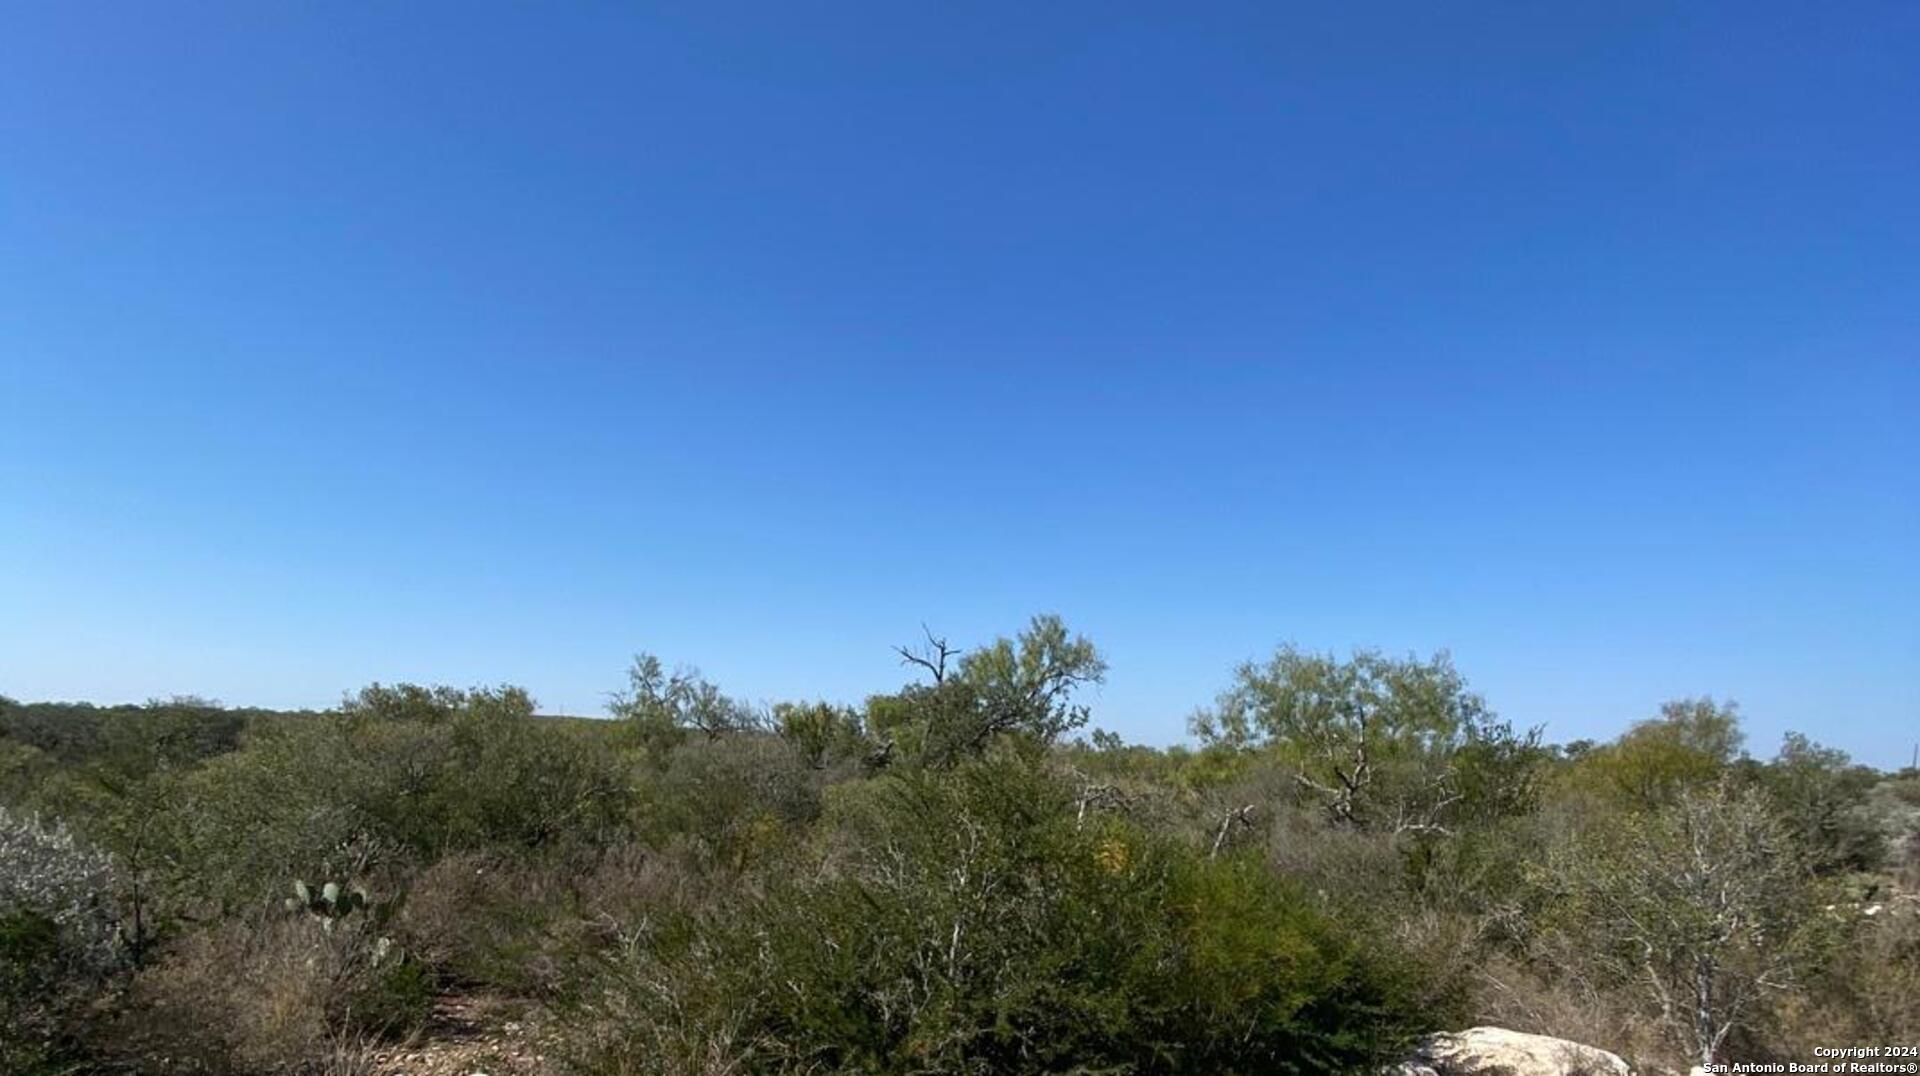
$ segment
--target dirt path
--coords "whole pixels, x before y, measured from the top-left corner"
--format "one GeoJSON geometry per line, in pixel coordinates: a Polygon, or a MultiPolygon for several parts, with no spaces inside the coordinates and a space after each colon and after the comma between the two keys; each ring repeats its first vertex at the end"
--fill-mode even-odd
{"type": "Polygon", "coordinates": [[[436,999],[433,1012],[416,1042],[378,1051],[374,1057],[374,1076],[552,1076],[552,1070],[539,1048],[524,1003],[482,996],[449,996],[436,999]]]}

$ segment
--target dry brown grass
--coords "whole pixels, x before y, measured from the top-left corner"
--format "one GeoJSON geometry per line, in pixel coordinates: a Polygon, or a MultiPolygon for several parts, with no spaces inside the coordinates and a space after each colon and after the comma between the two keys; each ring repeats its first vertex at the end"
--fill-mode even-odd
{"type": "Polygon", "coordinates": [[[1597,990],[1570,975],[1551,980],[1510,960],[1492,956],[1479,964],[1472,973],[1478,1022],[1530,1033],[1546,1035],[1605,1049],[1626,1059],[1637,1072],[1686,1072],[1691,1061],[1677,1051],[1656,1026],[1645,1019],[1616,991],[1597,990]]]}
{"type": "Polygon", "coordinates": [[[560,990],[585,957],[622,943],[622,935],[665,909],[689,907],[702,900],[710,887],[691,863],[692,851],[656,851],[631,844],[539,863],[523,863],[484,854],[455,855],[441,861],[418,878],[395,925],[404,945],[456,987],[477,987],[537,998],[560,990]]]}
{"type": "Polygon", "coordinates": [[[138,973],[117,1039],[125,1053],[140,1060],[141,1071],[193,1073],[247,1073],[350,1074],[368,1071],[357,1058],[371,1048],[375,1033],[367,1027],[368,1013],[353,1011],[374,972],[368,960],[372,934],[349,927],[328,936],[304,918],[274,915],[251,922],[229,922],[180,940],[157,964],[138,973]]]}

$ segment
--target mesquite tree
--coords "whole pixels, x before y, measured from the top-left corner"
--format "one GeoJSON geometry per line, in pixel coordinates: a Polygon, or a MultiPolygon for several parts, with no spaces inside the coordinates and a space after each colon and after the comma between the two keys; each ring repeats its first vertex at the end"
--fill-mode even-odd
{"type": "Polygon", "coordinates": [[[1194,732],[1208,744],[1272,751],[1289,765],[1300,788],[1338,824],[1391,833],[1450,834],[1454,819],[1476,813],[1505,813],[1523,805],[1531,795],[1538,735],[1515,736],[1510,725],[1493,719],[1480,696],[1470,691],[1444,652],[1430,660],[1389,658],[1375,651],[1359,651],[1346,660],[1285,646],[1265,663],[1247,662],[1236,671],[1236,682],[1212,708],[1193,718],[1194,732]]]}

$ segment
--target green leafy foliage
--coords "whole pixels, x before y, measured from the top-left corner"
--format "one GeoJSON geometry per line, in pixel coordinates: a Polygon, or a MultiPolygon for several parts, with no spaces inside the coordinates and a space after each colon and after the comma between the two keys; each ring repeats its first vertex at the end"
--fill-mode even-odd
{"type": "Polygon", "coordinates": [[[1870,768],[1855,766],[1844,752],[1822,747],[1801,734],[1789,732],[1772,765],[1759,769],[1757,777],[1797,842],[1800,857],[1815,873],[1831,875],[1871,870],[1886,860],[1887,852],[1879,826],[1868,810],[1868,796],[1880,778],[1870,768]]]}
{"type": "Polygon", "coordinates": [[[915,681],[851,707],[826,701],[749,706],[698,674],[639,655],[607,721],[540,717],[525,690],[370,684],[324,715],[233,710],[192,699],[116,708],[0,702],[0,1065],[27,1074],[174,1070],[220,1076],[308,1073],[333,1043],[407,1040],[441,993],[478,992],[546,1009],[551,1049],[590,1072],[966,1074],[1370,1071],[1424,1032],[1487,1022],[1616,1047],[1652,1071],[1720,1058],[1791,1058],[1803,1043],[1891,1039],[1912,1025],[1920,962],[1920,781],[1877,773],[1796,735],[1770,761],[1748,758],[1732,704],[1682,699],[1613,740],[1548,748],[1493,714],[1446,657],[1325,656],[1288,649],[1239,669],[1216,705],[1195,717],[1199,746],[1150,747],[1086,728],[1105,658],[1057,617],[968,651],[935,636],[899,653],[915,681]]]}
{"type": "Polygon", "coordinates": [[[1089,710],[1075,698],[1080,689],[1103,682],[1108,666],[1089,639],[1071,633],[1057,615],[1034,616],[1026,629],[1013,638],[1002,637],[949,663],[957,652],[931,635],[926,650],[899,649],[905,661],[924,670],[933,682],[911,684],[898,693],[869,700],[866,723],[875,736],[903,749],[904,757],[924,765],[950,767],[981,754],[998,742],[1012,740],[1043,748],[1088,722],[1089,710]]]}
{"type": "Polygon", "coordinates": [[[692,735],[709,741],[733,733],[760,729],[765,724],[751,706],[725,695],[694,668],[678,668],[669,674],[656,656],[645,653],[635,656],[628,672],[628,689],[613,696],[608,710],[625,723],[632,738],[659,759],[692,735]]]}
{"type": "Polygon", "coordinates": [[[810,766],[819,769],[834,761],[860,757],[869,749],[862,717],[857,710],[822,702],[807,704],[778,703],[772,710],[773,724],[780,737],[792,746],[810,766]]]}
{"type": "Polygon", "coordinates": [[[0,910],[0,1071],[28,1076],[68,1072],[82,1050],[74,1040],[71,1010],[75,983],[68,970],[69,960],[59,926],[46,914],[18,908],[0,910]]]}
{"type": "Polygon", "coordinates": [[[1735,706],[1702,697],[1665,703],[1659,717],[1638,723],[1612,744],[1596,749],[1585,758],[1577,774],[1590,788],[1629,809],[1653,808],[1673,802],[1685,791],[1714,783],[1737,761],[1744,740],[1735,706]]]}
{"type": "Polygon", "coordinates": [[[1203,741],[1228,748],[1267,750],[1290,766],[1301,790],[1340,823],[1390,832],[1445,833],[1461,818],[1494,817],[1526,809],[1533,794],[1533,772],[1543,757],[1536,732],[1517,738],[1508,724],[1496,721],[1443,653],[1430,660],[1389,658],[1374,651],[1359,651],[1347,660],[1283,647],[1265,664],[1246,663],[1237,670],[1235,686],[1220,697],[1214,709],[1196,714],[1192,726],[1203,741]]]}
{"type": "Polygon", "coordinates": [[[1081,824],[1068,785],[1021,755],[1003,752],[948,769],[904,772],[846,789],[829,810],[831,841],[810,870],[788,873],[747,896],[655,931],[591,1014],[625,1030],[588,1063],[598,1067],[683,1072],[706,1054],[755,1072],[1336,1071],[1383,1058],[1432,1019],[1406,968],[1335,923],[1251,858],[1208,859],[1197,850],[1116,820],[1081,824]]]}

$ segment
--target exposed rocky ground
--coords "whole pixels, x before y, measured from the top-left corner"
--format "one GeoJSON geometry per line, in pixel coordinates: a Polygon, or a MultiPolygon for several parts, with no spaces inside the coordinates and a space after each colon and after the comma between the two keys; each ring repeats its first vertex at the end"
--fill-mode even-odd
{"type": "Polygon", "coordinates": [[[1632,1076],[1632,1069],[1624,1059],[1605,1050],[1567,1040],[1491,1027],[1477,1027],[1460,1032],[1437,1034],[1426,1039],[1410,1058],[1390,1070],[1388,1076],[1632,1076]]]}
{"type": "Polygon", "coordinates": [[[549,1076],[553,1071],[540,1044],[535,1017],[520,1003],[484,996],[447,996],[436,1001],[433,1015],[415,1043],[373,1052],[370,1069],[373,1076],[549,1076]]]}

